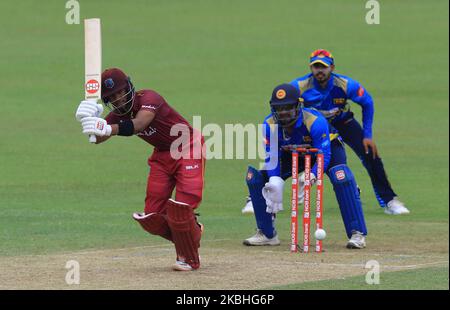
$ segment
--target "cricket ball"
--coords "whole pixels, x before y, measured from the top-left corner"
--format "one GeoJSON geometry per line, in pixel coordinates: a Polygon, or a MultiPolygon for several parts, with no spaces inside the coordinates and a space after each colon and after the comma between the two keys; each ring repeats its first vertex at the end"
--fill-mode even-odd
{"type": "Polygon", "coordinates": [[[318,240],[324,240],[326,238],[326,234],[325,230],[321,229],[317,229],[315,232],[315,238],[318,240]]]}

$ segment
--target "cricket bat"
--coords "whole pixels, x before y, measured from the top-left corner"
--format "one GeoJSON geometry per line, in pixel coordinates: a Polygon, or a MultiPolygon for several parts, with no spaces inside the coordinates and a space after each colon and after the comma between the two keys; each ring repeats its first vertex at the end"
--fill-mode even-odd
{"type": "MultiPolygon", "coordinates": [[[[101,27],[99,18],[84,19],[85,41],[85,100],[91,100],[97,103],[101,98],[101,48],[101,27]]],[[[88,140],[92,143],[96,142],[96,135],[90,135],[88,140]]]]}

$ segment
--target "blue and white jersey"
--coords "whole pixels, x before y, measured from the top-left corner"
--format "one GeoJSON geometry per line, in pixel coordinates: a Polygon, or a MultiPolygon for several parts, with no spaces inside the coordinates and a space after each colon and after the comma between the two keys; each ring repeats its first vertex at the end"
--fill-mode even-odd
{"type": "Polygon", "coordinates": [[[332,73],[326,88],[322,88],[314,77],[312,73],[293,80],[289,83],[294,86],[299,90],[301,98],[303,98],[305,107],[313,108],[319,111],[332,125],[347,118],[350,112],[350,107],[348,103],[348,98],[362,107],[364,138],[372,138],[372,127],[374,111],[374,106],[372,98],[365,88],[356,81],[348,77],[336,73],[332,73]]]}
{"type": "MultiPolygon", "coordinates": [[[[308,144],[312,147],[321,150],[324,156],[324,171],[326,171],[330,162],[331,156],[330,141],[338,137],[336,130],[329,125],[327,121],[319,112],[312,109],[304,108],[301,112],[300,116],[295,123],[293,131],[288,137],[281,126],[277,126],[272,113],[264,119],[265,132],[266,163],[272,162],[270,160],[276,158],[277,162],[276,167],[272,169],[266,169],[269,177],[276,176],[281,176],[280,162],[282,158],[282,146],[308,144]],[[278,145],[271,148],[271,138],[277,135],[278,145]]],[[[311,172],[317,175],[317,165],[313,165],[311,172]]]]}

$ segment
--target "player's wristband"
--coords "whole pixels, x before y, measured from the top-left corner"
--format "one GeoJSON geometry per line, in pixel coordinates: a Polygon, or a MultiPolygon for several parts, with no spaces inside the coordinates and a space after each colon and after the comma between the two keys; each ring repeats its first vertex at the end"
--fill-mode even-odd
{"type": "Polygon", "coordinates": [[[121,136],[132,136],[134,133],[134,125],[132,121],[133,120],[123,120],[125,121],[121,121],[118,125],[119,129],[118,130],[118,135],[121,136]]]}

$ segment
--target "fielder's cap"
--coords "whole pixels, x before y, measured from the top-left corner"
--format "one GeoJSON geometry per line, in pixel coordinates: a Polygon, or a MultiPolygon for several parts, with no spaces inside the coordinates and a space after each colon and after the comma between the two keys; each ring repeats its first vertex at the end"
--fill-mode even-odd
{"type": "Polygon", "coordinates": [[[126,88],[129,84],[129,77],[121,70],[117,68],[110,68],[103,71],[102,76],[102,98],[106,98],[113,94],[126,88]]]}
{"type": "Polygon", "coordinates": [[[324,49],[318,49],[311,53],[310,58],[310,66],[316,63],[320,63],[326,66],[327,67],[334,64],[334,59],[331,53],[328,51],[324,49]]]}
{"type": "Polygon", "coordinates": [[[271,106],[285,105],[292,104],[296,104],[300,102],[300,96],[299,92],[297,88],[290,84],[282,84],[274,88],[272,95],[270,102],[271,106]]]}

